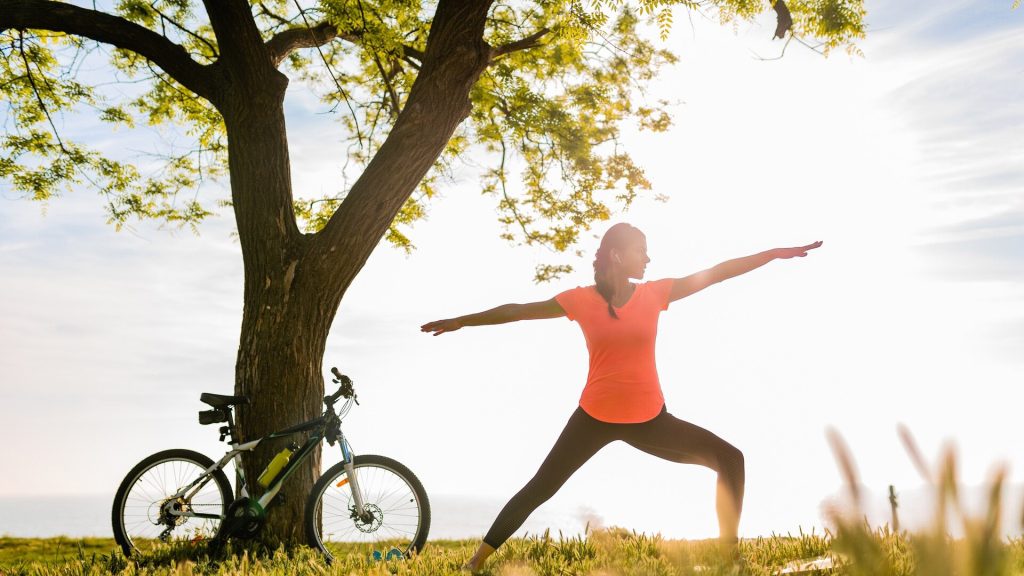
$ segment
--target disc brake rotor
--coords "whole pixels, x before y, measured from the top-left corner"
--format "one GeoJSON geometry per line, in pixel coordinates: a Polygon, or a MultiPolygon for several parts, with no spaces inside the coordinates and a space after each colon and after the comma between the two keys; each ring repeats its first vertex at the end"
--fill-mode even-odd
{"type": "Polygon", "coordinates": [[[356,528],[362,532],[367,533],[371,533],[377,531],[381,526],[383,522],[383,514],[381,509],[375,504],[364,504],[365,515],[361,518],[356,511],[354,505],[351,509],[351,515],[355,523],[356,528]]]}

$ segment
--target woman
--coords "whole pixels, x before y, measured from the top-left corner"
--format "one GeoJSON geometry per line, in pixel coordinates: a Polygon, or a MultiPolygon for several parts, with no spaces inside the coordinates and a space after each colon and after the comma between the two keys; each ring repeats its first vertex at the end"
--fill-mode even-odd
{"type": "Polygon", "coordinates": [[[577,469],[605,445],[619,439],[643,451],[674,462],[703,465],[717,472],[716,508],[723,548],[735,552],[744,488],[744,462],[742,452],[709,431],[674,417],[666,411],[655,363],[655,343],[658,316],[673,301],[689,296],[711,285],[758,268],[773,260],[807,256],[807,251],[821,247],[821,241],[799,248],[779,248],[724,262],[709,269],[681,278],[631,284],[630,279],[642,280],[648,261],[646,238],[640,230],[622,222],[611,227],[604,235],[594,261],[595,285],[568,290],[546,301],[523,304],[507,304],[479,313],[426,323],[420,329],[436,336],[465,327],[565,316],[579,323],[587,343],[590,358],[588,378],[578,407],[536,474],[504,507],[465,569],[479,571],[488,557],[512,535],[538,506],[549,499],[577,469]]]}

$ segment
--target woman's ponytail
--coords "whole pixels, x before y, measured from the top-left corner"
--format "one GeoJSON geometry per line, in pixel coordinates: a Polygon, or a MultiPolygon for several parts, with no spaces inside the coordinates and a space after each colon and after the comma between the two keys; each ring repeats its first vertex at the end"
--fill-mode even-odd
{"type": "Polygon", "coordinates": [[[607,303],[608,311],[611,317],[618,319],[618,317],[611,302],[615,292],[615,288],[609,277],[612,265],[609,249],[603,247],[598,249],[593,263],[595,272],[595,286],[598,292],[607,303]]]}
{"type": "Polygon", "coordinates": [[[613,249],[623,249],[634,234],[643,235],[640,230],[626,223],[619,223],[610,227],[603,237],[600,246],[595,254],[594,269],[595,286],[598,292],[607,303],[609,313],[611,317],[619,319],[611,303],[615,293],[615,287],[613,281],[613,263],[611,253],[613,249]]]}

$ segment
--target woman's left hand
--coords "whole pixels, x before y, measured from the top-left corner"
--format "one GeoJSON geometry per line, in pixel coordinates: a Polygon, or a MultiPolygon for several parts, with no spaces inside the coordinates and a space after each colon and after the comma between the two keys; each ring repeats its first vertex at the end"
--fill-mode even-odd
{"type": "Polygon", "coordinates": [[[432,333],[433,336],[437,336],[444,333],[455,331],[463,327],[462,323],[457,319],[447,319],[429,322],[421,326],[421,331],[432,333]]]}
{"type": "Polygon", "coordinates": [[[776,249],[775,257],[781,259],[787,259],[795,257],[805,257],[808,251],[819,248],[823,243],[822,241],[818,241],[802,247],[780,248],[776,249]]]}

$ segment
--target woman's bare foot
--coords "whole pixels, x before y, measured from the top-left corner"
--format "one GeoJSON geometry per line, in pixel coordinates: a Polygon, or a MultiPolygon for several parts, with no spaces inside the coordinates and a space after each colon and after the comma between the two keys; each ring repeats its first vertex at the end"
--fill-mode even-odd
{"type": "Polygon", "coordinates": [[[474,574],[480,572],[488,557],[494,553],[495,549],[489,545],[482,542],[474,555],[462,568],[462,570],[474,574]]]}
{"type": "Polygon", "coordinates": [[[735,560],[741,557],[739,546],[739,539],[734,537],[721,537],[719,540],[719,551],[723,559],[728,561],[735,560]]]}

